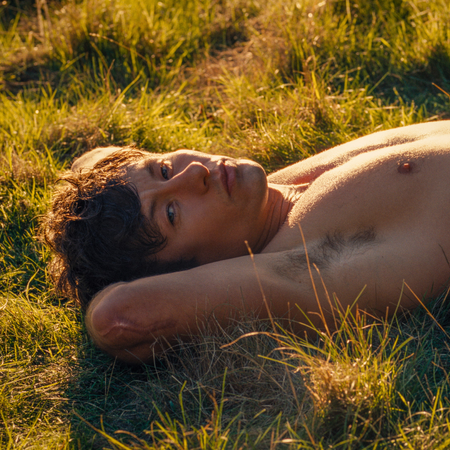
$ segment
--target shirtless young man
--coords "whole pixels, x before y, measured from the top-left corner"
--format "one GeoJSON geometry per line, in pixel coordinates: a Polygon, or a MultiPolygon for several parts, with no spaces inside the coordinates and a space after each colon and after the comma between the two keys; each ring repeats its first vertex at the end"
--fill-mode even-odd
{"type": "MultiPolygon", "coordinates": [[[[353,304],[359,293],[358,307],[380,316],[395,310],[399,303],[401,308],[411,308],[418,305],[408,288],[402,292],[404,280],[419,298],[437,295],[445,289],[450,276],[450,175],[450,121],[417,125],[376,133],[318,154],[266,177],[262,168],[256,163],[188,151],[165,154],[145,154],[126,163],[123,178],[136,187],[143,216],[158,228],[165,240],[151,260],[162,266],[177,261],[194,261],[196,268],[152,276],[137,274],[137,279],[125,282],[118,278],[94,297],[87,310],[86,321],[89,332],[97,345],[107,352],[129,362],[147,361],[165,345],[174,342],[175,337],[198,333],[212,316],[220,325],[225,326],[242,311],[267,319],[268,314],[258,281],[258,274],[271,314],[275,317],[288,317],[305,322],[302,310],[314,324],[321,327],[320,306],[331,327],[333,316],[323,285],[331,296],[334,292],[344,308],[353,304]],[[319,307],[311,281],[305,246],[320,302],[319,307]],[[252,261],[246,242],[254,254],[252,261]]],[[[75,161],[74,173],[82,173],[116,149],[96,149],[75,161]]]]}

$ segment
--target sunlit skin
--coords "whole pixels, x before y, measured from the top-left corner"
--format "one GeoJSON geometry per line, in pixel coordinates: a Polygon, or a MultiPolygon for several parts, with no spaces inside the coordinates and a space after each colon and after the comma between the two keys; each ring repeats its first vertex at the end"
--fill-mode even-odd
{"type": "MultiPolygon", "coordinates": [[[[179,338],[186,339],[202,331],[207,324],[226,326],[241,315],[288,317],[295,322],[305,322],[305,315],[318,327],[334,328],[334,313],[329,301],[336,297],[344,309],[352,305],[358,296],[357,308],[383,318],[396,310],[416,307],[420,300],[437,295],[447,287],[450,275],[449,259],[450,255],[450,178],[447,173],[450,162],[450,122],[444,121],[401,128],[367,136],[321,153],[266,177],[261,167],[252,162],[186,151],[157,156],[148,156],[128,168],[127,177],[136,185],[142,204],[142,212],[148,216],[153,209],[154,217],[167,239],[167,245],[157,257],[165,261],[174,258],[196,258],[200,266],[189,270],[139,279],[128,283],[116,283],[106,288],[93,299],[86,317],[87,328],[98,347],[130,363],[148,361],[179,338]],[[264,300],[256,273],[261,281],[267,304],[264,300]],[[254,258],[249,257],[246,241],[253,252],[254,258]]],[[[87,167],[108,154],[113,149],[99,149],[77,160],[74,168],[87,167]]]]}
{"type": "Polygon", "coordinates": [[[182,150],[173,153],[156,156],[150,156],[131,166],[128,171],[128,177],[137,188],[142,205],[142,211],[150,220],[155,221],[167,240],[167,244],[157,257],[162,261],[173,261],[181,258],[189,260],[193,258],[200,264],[247,255],[248,251],[246,242],[255,253],[260,253],[273,238],[286,218],[292,204],[285,196],[285,189],[281,186],[268,186],[265,173],[261,166],[251,161],[207,155],[195,151],[182,150]]]}

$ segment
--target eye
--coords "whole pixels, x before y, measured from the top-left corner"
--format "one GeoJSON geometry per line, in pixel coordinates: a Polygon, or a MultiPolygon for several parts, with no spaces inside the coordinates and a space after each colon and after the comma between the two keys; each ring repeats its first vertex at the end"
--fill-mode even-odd
{"type": "Polygon", "coordinates": [[[169,172],[168,168],[166,164],[161,164],[161,173],[163,178],[167,180],[169,179],[169,172]]]}
{"type": "Polygon", "coordinates": [[[168,219],[172,225],[173,223],[174,225],[175,217],[175,212],[174,208],[172,204],[169,204],[167,208],[167,213],[168,219]]]}

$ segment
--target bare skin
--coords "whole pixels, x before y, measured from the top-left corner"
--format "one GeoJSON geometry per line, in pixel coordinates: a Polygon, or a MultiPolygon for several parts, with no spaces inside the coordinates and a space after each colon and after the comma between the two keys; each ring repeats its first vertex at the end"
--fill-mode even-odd
{"type": "MultiPolygon", "coordinates": [[[[222,327],[243,312],[265,318],[270,314],[305,322],[302,311],[320,328],[323,324],[319,314],[321,309],[329,326],[333,327],[333,314],[324,287],[330,296],[334,293],[344,308],[352,305],[359,294],[358,308],[382,317],[398,308],[412,308],[419,305],[408,288],[402,291],[405,281],[419,298],[435,296],[444,290],[450,277],[450,232],[450,178],[447,171],[450,166],[450,121],[418,125],[374,134],[329,150],[270,175],[267,184],[259,182],[258,167],[242,168],[238,163],[187,152],[168,157],[168,173],[164,162],[156,161],[156,167],[162,167],[163,178],[148,178],[148,172],[138,164],[130,168],[129,177],[136,184],[146,215],[151,204],[161,205],[157,219],[163,221],[169,244],[162,252],[161,259],[177,256],[197,257],[202,266],[190,270],[140,279],[127,283],[116,283],[103,290],[92,301],[86,317],[87,328],[98,346],[109,353],[131,363],[150,360],[177,337],[199,333],[212,316],[222,327]],[[235,171],[236,181],[230,193],[220,176],[225,163],[235,171]],[[319,302],[314,293],[304,247],[307,251],[319,302]],[[261,281],[268,307],[264,303],[256,273],[261,281]],[[255,254],[252,260],[243,240],[248,242],[255,254]],[[244,215],[237,227],[234,215],[244,215]],[[255,177],[251,183],[245,183],[249,176],[255,177]]],[[[104,149],[78,159],[76,168],[89,166],[112,150],[104,149]]]]}

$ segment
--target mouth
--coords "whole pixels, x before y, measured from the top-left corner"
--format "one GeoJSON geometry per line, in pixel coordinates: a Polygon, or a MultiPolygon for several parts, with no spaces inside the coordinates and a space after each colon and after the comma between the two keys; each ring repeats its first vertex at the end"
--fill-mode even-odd
{"type": "Polygon", "coordinates": [[[220,179],[227,193],[230,198],[235,183],[236,175],[236,168],[232,166],[227,165],[227,161],[221,161],[219,166],[220,174],[220,179]]]}

